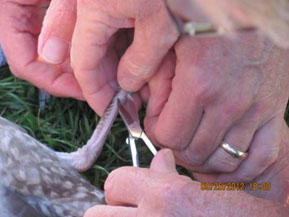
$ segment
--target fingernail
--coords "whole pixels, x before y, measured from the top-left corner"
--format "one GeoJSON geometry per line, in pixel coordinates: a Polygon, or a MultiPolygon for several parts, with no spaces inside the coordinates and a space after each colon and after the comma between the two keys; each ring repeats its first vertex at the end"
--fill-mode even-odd
{"type": "Polygon", "coordinates": [[[69,43],[65,42],[67,41],[56,39],[58,38],[51,38],[46,41],[41,53],[40,54],[46,61],[53,64],[57,64],[62,63],[65,59],[67,55],[69,47],[69,43]]]}

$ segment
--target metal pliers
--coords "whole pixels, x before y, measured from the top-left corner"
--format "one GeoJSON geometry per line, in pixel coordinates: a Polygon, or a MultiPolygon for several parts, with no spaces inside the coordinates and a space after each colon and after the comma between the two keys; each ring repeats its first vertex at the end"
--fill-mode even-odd
{"type": "Polygon", "coordinates": [[[155,147],[150,140],[146,135],[144,131],[141,127],[137,109],[135,104],[132,98],[132,96],[128,96],[125,102],[120,102],[122,101],[118,100],[118,106],[119,112],[129,132],[129,136],[126,140],[126,142],[130,147],[132,158],[133,166],[138,167],[139,167],[139,161],[138,154],[136,146],[136,140],[141,139],[142,139],[148,148],[152,153],[154,156],[157,152],[157,151],[155,147]]]}

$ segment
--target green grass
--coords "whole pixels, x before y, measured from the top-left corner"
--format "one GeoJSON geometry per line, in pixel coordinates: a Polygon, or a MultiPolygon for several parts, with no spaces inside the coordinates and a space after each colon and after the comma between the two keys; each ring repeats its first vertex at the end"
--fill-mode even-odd
{"type": "MultiPolygon", "coordinates": [[[[7,66],[0,69],[0,115],[20,125],[27,130],[29,134],[50,147],[58,151],[64,151],[68,152],[73,151],[87,142],[91,135],[99,119],[86,103],[71,99],[55,98],[53,96],[43,111],[39,109],[38,93],[38,89],[26,82],[18,79],[11,75],[7,66]]],[[[127,131],[120,118],[117,118],[106,141],[102,154],[98,159],[92,169],[83,174],[86,177],[95,185],[102,188],[105,180],[110,171],[121,166],[127,165],[128,166],[132,165],[129,149],[125,142],[127,135],[127,131]]],[[[140,162],[143,167],[147,167],[152,159],[152,155],[144,145],[139,145],[138,148],[140,156],[140,162]]],[[[140,114],[144,117],[144,111],[140,114]]]]}

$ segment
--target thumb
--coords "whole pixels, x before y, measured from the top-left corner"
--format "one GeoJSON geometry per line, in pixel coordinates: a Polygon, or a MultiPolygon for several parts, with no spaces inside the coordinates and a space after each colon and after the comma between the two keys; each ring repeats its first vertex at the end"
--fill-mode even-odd
{"type": "Polygon", "coordinates": [[[38,52],[41,58],[42,58],[49,63],[55,64],[59,64],[64,62],[68,55],[70,48],[71,40],[76,20],[76,0],[52,0],[44,18],[43,25],[39,38],[38,45],[38,52]]]}
{"type": "Polygon", "coordinates": [[[164,149],[160,151],[159,151],[153,159],[151,163],[150,169],[157,172],[168,173],[177,173],[176,167],[175,160],[173,153],[170,149],[164,149]]]}

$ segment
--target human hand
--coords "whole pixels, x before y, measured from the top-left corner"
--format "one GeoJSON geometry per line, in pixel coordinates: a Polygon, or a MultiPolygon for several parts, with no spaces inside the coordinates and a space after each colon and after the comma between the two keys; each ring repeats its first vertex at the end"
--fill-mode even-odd
{"type": "Polygon", "coordinates": [[[177,62],[175,76],[172,82],[172,89],[167,101],[163,100],[163,104],[155,106],[149,99],[145,123],[146,131],[154,141],[164,147],[168,147],[174,150],[178,162],[195,171],[223,173],[227,173],[223,180],[250,181],[257,177],[276,160],[278,153],[283,116],[288,98],[288,56],[287,51],[276,48],[271,42],[265,39],[256,32],[242,32],[233,40],[223,37],[207,37],[197,38],[183,37],[176,45],[177,62]],[[250,151],[246,160],[234,158],[219,147],[221,141],[226,141],[234,148],[243,152],[250,151]]]}
{"type": "Polygon", "coordinates": [[[147,81],[158,68],[166,54],[176,41],[178,37],[178,33],[174,24],[167,11],[163,0],[154,0],[149,1],[145,0],[137,1],[124,0],[96,1],[81,1],[77,2],[77,8],[70,5],[76,5],[76,1],[66,0],[53,0],[44,21],[44,25],[42,30],[38,48],[40,55],[47,61],[53,63],[60,63],[67,57],[69,44],[72,36],[71,53],[71,59],[74,72],[83,92],[84,96],[92,108],[98,113],[102,114],[109,103],[116,89],[111,87],[110,83],[116,83],[116,71],[118,71],[118,81],[130,91],[135,90],[135,85],[142,86],[147,81]],[[118,65],[118,61],[114,61],[108,53],[114,35],[119,29],[135,27],[133,42],[123,55],[118,65]],[[126,73],[132,73],[136,76],[140,76],[141,79],[125,82],[121,79],[126,73]],[[54,41],[54,45],[49,44],[58,52],[50,52],[46,53],[46,43],[51,42],[50,38],[54,41]],[[74,17],[77,10],[76,23],[70,17],[74,17]]]}
{"type": "MultiPolygon", "coordinates": [[[[289,167],[289,160],[288,156],[289,146],[289,131],[288,127],[283,120],[282,126],[280,142],[280,147],[278,157],[276,161],[269,167],[259,176],[257,178],[250,182],[251,184],[258,183],[258,187],[264,185],[261,183],[268,183],[270,186],[270,190],[254,190],[250,189],[249,184],[246,190],[247,193],[251,195],[273,201],[278,202],[287,206],[289,203],[288,199],[289,191],[289,185],[288,181],[289,177],[288,171],[289,167]]],[[[200,182],[213,183],[217,183],[221,180],[228,180],[228,183],[235,183],[234,177],[232,177],[232,174],[228,174],[224,173],[220,174],[211,174],[193,173],[194,178],[200,182]],[[227,178],[230,177],[230,179],[227,178]]]]}
{"type": "Polygon", "coordinates": [[[195,183],[187,177],[178,175],[175,167],[175,163],[173,155],[169,149],[158,152],[153,160],[149,169],[126,167],[118,169],[112,172],[106,181],[105,186],[105,193],[106,201],[109,206],[96,206],[90,209],[86,212],[85,217],[104,216],[171,216],[184,216],[191,216],[191,213],[194,213],[193,198],[192,186],[199,190],[200,189],[199,184],[195,183]]]}
{"type": "Polygon", "coordinates": [[[281,205],[250,196],[243,192],[237,191],[233,192],[225,191],[202,191],[200,187],[200,183],[193,181],[187,177],[179,175],[176,171],[173,155],[171,151],[167,149],[159,152],[153,160],[150,169],[124,167],[116,170],[111,173],[105,183],[105,193],[106,201],[108,205],[91,207],[85,214],[84,217],[95,217],[99,216],[108,217],[114,216],[127,217],[134,216],[145,217],[149,216],[160,217],[173,217],[180,216],[184,217],[199,216],[213,217],[218,216],[232,216],[236,217],[241,216],[283,216],[288,210],[281,205]]]}
{"type": "Polygon", "coordinates": [[[39,60],[37,53],[37,40],[41,29],[43,17],[50,2],[49,0],[38,1],[26,0],[1,0],[0,15],[0,28],[1,32],[0,37],[0,42],[8,61],[11,70],[14,75],[22,79],[26,80],[56,96],[67,97],[73,97],[82,100],[84,99],[80,88],[71,69],[69,60],[64,61],[63,64],[57,65],[57,66],[45,63],[39,60]]]}

